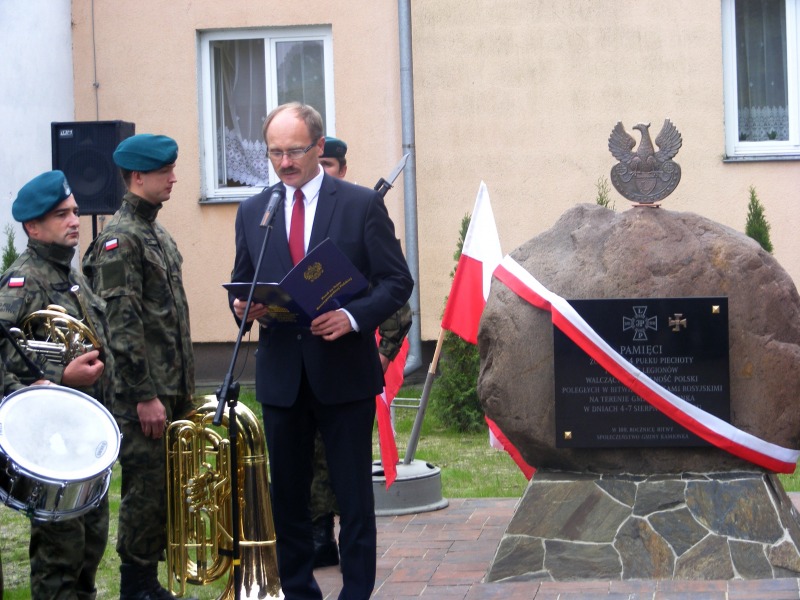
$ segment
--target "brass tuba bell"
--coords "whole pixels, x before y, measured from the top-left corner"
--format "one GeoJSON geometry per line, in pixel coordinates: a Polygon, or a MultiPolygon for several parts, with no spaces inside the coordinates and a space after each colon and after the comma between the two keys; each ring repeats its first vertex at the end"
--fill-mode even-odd
{"type": "MultiPolygon", "coordinates": [[[[238,464],[230,465],[230,442],[212,424],[217,407],[217,399],[209,398],[206,403],[184,419],[171,423],[166,432],[167,479],[167,558],[168,588],[179,596],[184,596],[186,584],[205,585],[227,575],[229,583],[219,599],[235,598],[232,558],[233,546],[233,527],[238,527],[242,586],[239,591],[240,598],[283,599],[277,564],[276,539],[269,492],[265,436],[260,422],[246,406],[240,403],[236,408],[238,431],[237,444],[238,464]],[[239,523],[232,523],[231,506],[231,468],[237,468],[239,495],[239,523]]],[[[228,413],[223,416],[222,428],[228,427],[228,413]]]]}
{"type": "Polygon", "coordinates": [[[64,307],[52,304],[45,309],[32,312],[23,319],[19,327],[10,328],[9,332],[13,335],[20,347],[41,355],[51,362],[66,365],[78,356],[93,349],[102,350],[102,343],[92,323],[81,295],[79,286],[74,285],[70,290],[77,298],[85,317],[83,321],[70,315],[64,307]]]}

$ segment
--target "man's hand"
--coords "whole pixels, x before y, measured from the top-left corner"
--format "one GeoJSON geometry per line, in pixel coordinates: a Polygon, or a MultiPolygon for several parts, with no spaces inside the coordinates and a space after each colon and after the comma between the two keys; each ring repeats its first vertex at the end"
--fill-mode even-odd
{"type": "Polygon", "coordinates": [[[62,384],[69,387],[85,387],[94,384],[102,374],[104,369],[104,364],[99,359],[99,351],[95,349],[80,355],[73,359],[65,368],[62,374],[62,384]]]}
{"type": "Polygon", "coordinates": [[[163,436],[167,424],[165,407],[158,397],[153,397],[151,400],[137,403],[137,410],[143,434],[147,437],[155,439],[159,439],[163,436]]]}
{"type": "Polygon", "coordinates": [[[333,310],[325,313],[319,316],[311,322],[311,333],[315,335],[320,336],[327,341],[333,341],[353,330],[349,318],[345,312],[338,310],[333,310]]]}
{"type": "MultiPolygon", "coordinates": [[[[267,314],[267,306],[259,303],[253,302],[248,313],[247,321],[248,323],[267,314]]],[[[234,312],[238,319],[242,319],[247,302],[243,300],[235,299],[233,305],[234,312]]]]}

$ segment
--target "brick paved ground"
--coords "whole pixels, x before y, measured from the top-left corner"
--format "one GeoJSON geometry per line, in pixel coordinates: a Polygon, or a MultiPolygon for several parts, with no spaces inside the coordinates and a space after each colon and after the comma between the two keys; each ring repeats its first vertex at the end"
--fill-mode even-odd
{"type": "MultiPolygon", "coordinates": [[[[377,578],[374,599],[424,598],[450,600],[476,600],[491,599],[516,600],[586,600],[599,598],[618,600],[800,600],[800,579],[708,581],[683,581],[663,580],[501,583],[482,583],[483,579],[513,512],[517,499],[455,499],[443,510],[404,516],[378,517],[378,557],[377,578]]],[[[317,570],[315,574],[326,598],[337,599],[341,584],[341,577],[337,566],[317,570]]],[[[800,495],[792,494],[795,505],[800,504],[800,495]]]]}

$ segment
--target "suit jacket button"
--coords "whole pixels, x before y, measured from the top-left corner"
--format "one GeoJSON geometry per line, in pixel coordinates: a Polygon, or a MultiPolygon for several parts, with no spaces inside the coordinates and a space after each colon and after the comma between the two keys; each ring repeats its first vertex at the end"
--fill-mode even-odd
{"type": "Polygon", "coordinates": [[[298,333],[297,336],[297,340],[300,341],[302,340],[302,334],[298,333]]]}

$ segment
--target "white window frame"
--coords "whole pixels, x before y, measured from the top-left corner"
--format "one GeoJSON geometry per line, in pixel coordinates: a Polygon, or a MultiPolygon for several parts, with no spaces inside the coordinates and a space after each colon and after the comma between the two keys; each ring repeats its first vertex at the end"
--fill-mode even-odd
{"type": "MultiPolygon", "coordinates": [[[[315,26],[310,27],[283,27],[204,31],[198,31],[199,97],[200,124],[201,194],[200,202],[208,203],[239,202],[261,191],[262,187],[246,186],[226,188],[217,186],[217,167],[215,156],[216,111],[210,48],[213,42],[222,40],[251,39],[264,39],[267,88],[266,93],[267,113],[278,105],[278,97],[276,43],[290,41],[322,41],[325,84],[326,135],[335,135],[335,112],[334,95],[332,30],[330,26],[315,26]]],[[[272,185],[278,179],[270,162],[269,169],[269,180],[272,185]]]]}
{"type": "Polygon", "coordinates": [[[722,0],[722,31],[726,153],[726,160],[773,160],[800,159],[800,59],[798,52],[798,34],[800,30],[800,16],[797,4],[799,0],[785,0],[786,14],[787,74],[789,120],[789,140],[739,141],[738,87],[736,55],[735,0],[722,0]]]}

